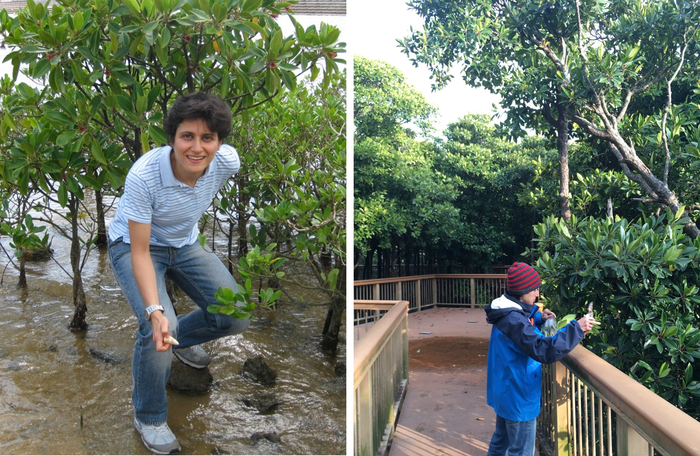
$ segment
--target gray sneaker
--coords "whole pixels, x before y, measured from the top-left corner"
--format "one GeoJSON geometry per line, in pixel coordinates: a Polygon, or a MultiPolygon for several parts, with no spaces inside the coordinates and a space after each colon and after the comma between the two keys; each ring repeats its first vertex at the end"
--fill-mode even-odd
{"type": "Polygon", "coordinates": [[[158,425],[150,425],[142,423],[134,417],[134,426],[141,436],[143,442],[147,449],[153,453],[165,455],[178,453],[181,449],[179,444],[176,438],[166,423],[158,425]]]}
{"type": "Polygon", "coordinates": [[[198,345],[180,349],[173,349],[173,353],[180,361],[189,366],[198,369],[204,369],[211,361],[210,356],[198,345]]]}

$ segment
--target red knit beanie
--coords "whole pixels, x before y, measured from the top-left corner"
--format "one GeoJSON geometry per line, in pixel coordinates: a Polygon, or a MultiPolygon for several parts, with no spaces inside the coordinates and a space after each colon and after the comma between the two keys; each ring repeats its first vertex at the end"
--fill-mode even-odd
{"type": "Polygon", "coordinates": [[[516,262],[507,270],[507,291],[509,294],[521,296],[541,287],[541,280],[539,274],[528,264],[520,262],[516,262]]]}

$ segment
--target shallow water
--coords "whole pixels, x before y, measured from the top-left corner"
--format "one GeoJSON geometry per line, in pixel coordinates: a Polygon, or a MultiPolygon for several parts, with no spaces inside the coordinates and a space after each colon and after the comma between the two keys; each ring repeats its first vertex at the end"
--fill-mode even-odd
{"type": "MultiPolygon", "coordinates": [[[[88,303],[88,331],[75,334],[66,328],[73,313],[70,280],[54,261],[28,264],[28,290],[15,288],[17,273],[10,265],[2,274],[0,327],[0,454],[148,454],[132,426],[131,385],[131,359],[135,338],[136,320],[114,280],[104,249],[92,253],[83,275],[88,303]],[[90,354],[91,349],[106,353],[117,362],[107,363],[90,354]]],[[[290,304],[258,315],[245,333],[204,344],[213,359],[210,368],[215,384],[211,392],[201,396],[188,396],[169,391],[169,425],[177,436],[184,454],[346,454],[346,376],[338,377],[333,370],[337,361],[345,362],[344,332],[339,357],[329,357],[320,352],[318,344],[325,317],[325,307],[304,307],[290,304]],[[261,386],[243,378],[239,373],[245,360],[260,355],[279,373],[276,386],[261,386]],[[272,412],[265,415],[245,405],[241,399],[258,391],[272,391],[283,402],[272,412]],[[249,437],[256,432],[275,432],[280,438],[279,444],[263,440],[253,443],[249,437]]],[[[66,267],[69,263],[64,245],[55,237],[54,244],[58,261],[66,267]]],[[[195,306],[183,298],[177,303],[178,313],[185,313],[195,306]]],[[[0,251],[0,268],[4,268],[8,260],[0,251]]],[[[10,252],[7,238],[0,240],[10,252]]]]}

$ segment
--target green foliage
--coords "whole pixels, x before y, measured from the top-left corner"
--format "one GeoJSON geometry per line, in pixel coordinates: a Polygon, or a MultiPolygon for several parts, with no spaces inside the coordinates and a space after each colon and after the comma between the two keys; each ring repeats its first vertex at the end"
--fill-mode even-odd
{"type": "MultiPolygon", "coordinates": [[[[414,30],[410,36],[401,41],[405,52],[414,63],[426,65],[431,72],[434,89],[442,88],[452,80],[451,67],[457,64],[464,80],[469,86],[482,87],[500,96],[507,116],[503,123],[509,133],[516,137],[526,135],[526,128],[533,128],[536,132],[547,131],[552,127],[545,122],[540,110],[544,100],[550,101],[557,78],[557,70],[548,63],[546,54],[529,51],[529,43],[520,36],[518,28],[521,22],[545,33],[553,29],[561,38],[570,38],[576,29],[570,25],[572,8],[561,8],[561,2],[556,6],[550,2],[526,1],[506,2],[414,0],[408,2],[409,8],[413,9],[425,20],[423,29],[414,30]]],[[[551,42],[556,46],[558,39],[551,42]]]]}
{"type": "MultiPolygon", "coordinates": [[[[407,263],[415,252],[430,252],[433,259],[445,268],[454,267],[460,270],[488,271],[492,265],[515,257],[527,246],[531,238],[530,226],[538,220],[537,212],[519,202],[517,189],[521,185],[530,190],[539,191],[532,187],[536,162],[553,155],[544,140],[529,138],[519,144],[506,141],[485,116],[467,116],[446,128],[444,140],[421,141],[398,126],[412,118],[393,119],[392,127],[379,128],[376,119],[369,115],[356,120],[365,133],[356,135],[354,151],[355,216],[354,244],[359,256],[372,255],[372,251],[401,249],[407,263]]],[[[361,71],[373,76],[355,79],[355,89],[366,94],[373,93],[377,87],[402,87],[394,80],[395,70],[371,61],[361,60],[361,71]],[[385,82],[376,82],[386,77],[385,82]]],[[[415,99],[410,93],[396,96],[401,99],[415,99]]]]}
{"type": "Polygon", "coordinates": [[[399,129],[417,127],[419,133],[428,134],[432,128],[430,122],[436,113],[436,109],[427,103],[422,94],[406,83],[404,75],[400,71],[384,62],[367,59],[361,56],[354,56],[354,101],[355,141],[360,142],[363,138],[391,137],[397,134],[399,129]]]}
{"type": "Polygon", "coordinates": [[[450,178],[458,193],[453,205],[459,210],[459,225],[451,247],[453,261],[463,264],[471,270],[488,271],[492,265],[509,261],[522,252],[532,238],[530,226],[539,220],[537,213],[519,200],[517,188],[522,186],[526,191],[537,191],[537,182],[533,182],[533,163],[547,161],[555,153],[547,148],[547,141],[530,137],[518,144],[504,140],[491,123],[488,116],[472,115],[464,117],[457,122],[449,125],[445,133],[446,140],[437,146],[436,166],[439,171],[450,178]]]}
{"type": "MultiPolygon", "coordinates": [[[[79,207],[92,219],[104,218],[105,207],[88,207],[82,202],[88,192],[119,194],[131,163],[153,147],[168,142],[161,123],[176,96],[200,90],[216,92],[232,106],[235,115],[268,103],[280,94],[297,87],[297,78],[304,74],[326,90],[336,83],[345,43],[339,42],[339,28],[326,24],[304,28],[291,14],[279,14],[294,3],[269,0],[89,0],[78,2],[60,0],[49,5],[31,0],[13,17],[0,10],[0,34],[9,51],[5,60],[13,64],[12,83],[6,77],[1,86],[4,95],[0,117],[0,176],[23,195],[38,191],[46,195],[46,208],[58,205],[70,211],[66,218],[72,225],[72,256],[75,299],[83,294],[79,271],[79,247],[89,248],[93,238],[81,242],[78,233],[79,207]],[[280,17],[291,21],[295,32],[285,37],[277,21],[280,17]],[[21,71],[34,85],[22,83],[12,87],[21,71]]],[[[253,162],[266,155],[266,148],[261,147],[246,155],[253,162]]],[[[293,202],[297,194],[284,194],[293,202]]]]}
{"type": "MultiPolygon", "coordinates": [[[[346,292],[346,156],[346,117],[345,74],[338,72],[330,76],[328,85],[301,84],[271,102],[234,119],[234,128],[240,133],[232,139],[242,158],[241,173],[223,193],[218,206],[238,222],[240,247],[246,252],[249,244],[254,248],[240,263],[240,273],[244,275],[249,267],[260,266],[255,276],[280,289],[291,301],[308,301],[306,292],[294,297],[283,285],[293,283],[295,287],[320,291],[320,296],[329,301],[313,303],[328,305],[328,313],[320,346],[327,352],[336,354],[340,328],[345,320],[346,292]],[[279,269],[285,261],[296,273],[286,275],[279,269]],[[315,281],[308,282],[300,279],[299,274],[307,275],[309,270],[315,281]]],[[[270,290],[263,291],[261,286],[260,295],[269,295],[270,290]]]]}
{"type": "Polygon", "coordinates": [[[619,108],[624,101],[624,90],[635,87],[635,95],[661,89],[659,72],[666,72],[676,64],[683,31],[687,31],[689,40],[695,39],[693,25],[699,11],[695,1],[642,3],[631,0],[580,3],[583,48],[591,48],[586,60],[580,53],[576,8],[574,0],[525,0],[485,2],[474,0],[465,2],[426,0],[411,0],[409,6],[425,19],[424,26],[401,41],[405,52],[415,63],[425,64],[432,73],[435,88],[440,88],[451,81],[450,67],[457,64],[467,85],[480,86],[500,95],[508,117],[506,123],[515,135],[523,134],[527,127],[545,131],[551,128],[543,119],[542,107],[553,103],[558,90],[581,107],[591,101],[593,88],[610,104],[619,108]]]}
{"type": "Polygon", "coordinates": [[[355,216],[354,245],[361,257],[379,248],[384,250],[400,244],[408,252],[414,246],[416,250],[448,245],[456,227],[457,213],[452,204],[456,194],[448,178],[434,168],[434,150],[428,143],[418,140],[410,125],[417,126],[422,133],[429,132],[429,120],[435,111],[415,89],[405,83],[404,75],[386,63],[356,57],[354,78],[355,96],[354,180],[355,216]]]}
{"type": "MultiPolygon", "coordinates": [[[[9,236],[12,240],[9,246],[15,250],[15,257],[21,257],[24,249],[30,249],[49,250],[49,238],[47,233],[43,237],[39,237],[39,233],[41,233],[47,228],[44,226],[35,226],[31,215],[27,214],[24,220],[17,224],[13,225],[5,221],[0,222],[0,235],[9,236]]],[[[0,220],[6,219],[3,215],[3,210],[0,210],[0,220]]]]}
{"type": "MultiPolygon", "coordinates": [[[[695,1],[676,1],[640,2],[633,0],[610,0],[595,2],[533,0],[461,1],[412,0],[408,4],[425,20],[423,28],[415,31],[401,42],[407,55],[417,64],[425,64],[431,72],[437,89],[451,81],[451,66],[457,65],[464,80],[470,86],[483,87],[501,96],[505,117],[503,127],[512,137],[523,137],[529,129],[552,136],[565,135],[554,128],[555,118],[573,121],[574,128],[570,135],[584,139],[593,138],[606,144],[626,177],[638,183],[650,201],[677,210],[683,201],[688,207],[698,203],[697,188],[688,172],[698,160],[683,149],[689,138],[694,138],[697,125],[695,61],[700,37],[697,27],[700,16],[700,4],[695,1]]],[[[696,237],[699,231],[694,222],[688,220],[685,227],[696,237]]],[[[572,169],[573,173],[586,175],[585,170],[572,169]]]]}
{"type": "Polygon", "coordinates": [[[254,249],[239,261],[241,275],[254,274],[255,278],[271,278],[273,283],[299,283],[298,277],[286,277],[279,269],[283,263],[302,263],[310,267],[319,288],[331,301],[345,302],[346,186],[345,91],[343,72],[331,76],[328,88],[310,83],[302,84],[269,103],[245,114],[234,121],[240,134],[233,138],[233,143],[241,153],[242,164],[241,175],[235,180],[246,184],[231,186],[223,193],[220,203],[221,208],[231,214],[254,214],[255,218],[244,225],[248,227],[245,239],[254,249]],[[251,268],[256,265],[260,268],[252,272],[251,268]],[[246,151],[261,151],[257,155],[246,151]]]}
{"type": "MultiPolygon", "coordinates": [[[[581,218],[589,217],[604,218],[608,213],[608,199],[611,200],[613,214],[630,219],[640,215],[642,207],[632,199],[642,197],[643,193],[638,184],[631,180],[622,172],[609,169],[611,165],[602,159],[588,143],[576,142],[569,149],[569,167],[577,171],[570,177],[570,198],[571,212],[581,218]]],[[[519,200],[522,205],[531,207],[543,216],[559,212],[558,200],[559,186],[559,166],[553,152],[549,155],[544,155],[533,160],[533,176],[531,184],[523,185],[518,193],[519,200]]]]}
{"type": "Polygon", "coordinates": [[[282,294],[280,290],[275,291],[270,288],[253,292],[251,279],[246,279],[243,285],[237,283],[237,292],[227,288],[220,287],[215,297],[222,305],[211,305],[207,307],[208,311],[215,314],[220,313],[232,316],[239,319],[252,319],[257,306],[255,301],[256,297],[262,307],[272,307],[282,294]]]}
{"type": "Polygon", "coordinates": [[[698,284],[700,280],[700,239],[691,240],[683,231],[683,210],[675,214],[668,212],[659,216],[644,216],[633,224],[619,217],[602,219],[572,217],[569,224],[551,216],[535,227],[537,246],[533,253],[537,259],[537,268],[543,280],[543,293],[549,306],[559,313],[584,313],[588,302],[593,302],[596,319],[602,322],[599,332],[589,334],[585,341],[594,352],[696,418],[700,402],[700,377],[689,367],[700,354],[700,315],[697,311],[700,300],[698,284]]]}
{"type": "Polygon", "coordinates": [[[457,211],[452,204],[457,194],[449,178],[435,168],[433,153],[429,145],[414,140],[400,133],[393,140],[369,138],[356,145],[354,152],[355,166],[355,247],[364,253],[373,245],[383,248],[402,242],[403,237],[409,237],[422,247],[448,246],[457,228],[457,211]]]}
{"type": "MultiPolygon", "coordinates": [[[[700,112],[697,98],[700,93],[698,86],[698,81],[692,81],[695,88],[688,96],[688,102],[670,108],[666,126],[669,140],[669,146],[670,166],[668,176],[668,181],[673,183],[674,190],[685,203],[693,219],[697,219],[700,214],[700,186],[697,181],[697,176],[700,171],[700,128],[700,112]]],[[[654,174],[663,176],[666,158],[663,152],[663,141],[661,135],[661,115],[657,113],[646,115],[640,112],[632,117],[625,133],[633,139],[639,156],[648,164],[654,174]]]]}

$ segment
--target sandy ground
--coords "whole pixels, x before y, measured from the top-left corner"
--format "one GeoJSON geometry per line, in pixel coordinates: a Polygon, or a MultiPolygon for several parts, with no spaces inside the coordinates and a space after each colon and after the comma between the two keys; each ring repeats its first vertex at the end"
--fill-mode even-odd
{"type": "Polygon", "coordinates": [[[439,308],[409,314],[409,380],[407,393],[399,418],[395,436],[390,451],[390,456],[481,456],[487,454],[488,444],[495,427],[495,413],[486,403],[486,358],[491,327],[485,320],[483,309],[439,308]]]}

